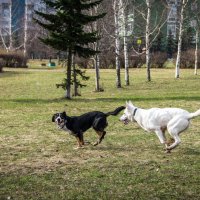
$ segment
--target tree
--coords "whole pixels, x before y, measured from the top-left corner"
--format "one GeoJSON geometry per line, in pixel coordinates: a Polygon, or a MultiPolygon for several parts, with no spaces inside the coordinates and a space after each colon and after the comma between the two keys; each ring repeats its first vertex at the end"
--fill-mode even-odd
{"type": "Polygon", "coordinates": [[[168,58],[172,59],[171,58],[173,57],[173,53],[176,52],[177,47],[176,42],[176,41],[173,36],[171,32],[171,31],[170,29],[168,36],[167,35],[167,40],[166,49],[168,58]]]}
{"type": "Polygon", "coordinates": [[[150,0],[146,0],[147,10],[146,26],[146,35],[145,33],[146,39],[146,59],[147,75],[147,80],[150,81],[151,81],[150,68],[150,34],[151,34],[150,30],[150,26],[151,12],[151,7],[152,5],[150,0]]]}
{"type": "MultiPolygon", "coordinates": [[[[98,92],[102,92],[103,90],[104,89],[100,87],[100,69],[99,71],[100,65],[100,58],[99,54],[96,54],[93,58],[93,62],[95,70],[95,91],[98,92]]],[[[99,19],[99,21],[95,21],[95,22],[90,24],[90,31],[94,31],[97,32],[99,37],[100,37],[101,33],[101,29],[102,27],[100,21],[99,19]]],[[[91,15],[97,15],[98,11],[101,10],[102,10],[102,6],[100,7],[101,6],[97,6],[92,9],[91,10],[91,15]]],[[[94,43],[93,44],[93,49],[95,49],[95,51],[99,51],[100,49],[100,42],[99,40],[94,43]]]]}
{"type": "Polygon", "coordinates": [[[41,21],[37,19],[34,20],[41,26],[45,28],[49,32],[49,36],[45,38],[40,38],[41,41],[50,46],[60,51],[66,52],[67,56],[67,68],[65,90],[66,88],[66,93],[65,97],[69,99],[71,98],[71,89],[72,79],[71,75],[72,71],[72,57],[73,55],[81,57],[87,58],[96,54],[98,52],[88,46],[90,44],[95,42],[100,38],[97,36],[97,32],[88,32],[84,29],[86,25],[95,21],[103,17],[105,13],[93,16],[89,15],[87,11],[100,4],[103,0],[90,1],[92,0],[59,0],[55,1],[49,0],[44,0],[47,6],[53,10],[53,12],[47,13],[36,11],[36,14],[46,20],[46,22],[41,21]]]}
{"type": "Polygon", "coordinates": [[[183,36],[183,32],[184,28],[183,30],[184,14],[185,8],[188,2],[188,0],[182,0],[181,3],[180,19],[179,31],[178,40],[178,49],[176,62],[175,73],[175,78],[179,78],[180,76],[180,66],[181,52],[182,44],[183,36]]]}
{"type": "Polygon", "coordinates": [[[116,82],[116,86],[117,88],[121,88],[121,83],[120,70],[121,72],[120,65],[120,43],[119,26],[119,11],[120,9],[119,0],[114,0],[113,5],[114,16],[115,28],[115,55],[116,71],[117,75],[116,82]]]}
{"type": "Polygon", "coordinates": [[[120,0],[121,13],[122,17],[123,36],[124,46],[124,58],[125,74],[125,84],[128,86],[130,84],[129,81],[129,67],[128,50],[128,43],[127,30],[128,32],[127,27],[127,9],[128,1],[126,0],[120,0]]]}
{"type": "Polygon", "coordinates": [[[195,62],[194,71],[194,75],[197,75],[198,61],[198,49],[199,39],[200,23],[200,13],[198,8],[200,7],[200,0],[195,0],[192,2],[191,11],[192,11],[194,15],[192,15],[193,17],[192,24],[194,28],[195,32],[195,62]]]}
{"type": "Polygon", "coordinates": [[[147,79],[147,81],[151,81],[151,51],[153,43],[159,35],[163,26],[166,24],[167,18],[167,10],[168,6],[166,1],[150,0],[145,0],[143,1],[135,1],[135,4],[134,9],[137,14],[135,18],[135,26],[139,34],[140,34],[138,38],[145,38],[145,51],[141,52],[137,52],[135,51],[138,55],[145,52],[146,56],[147,79]],[[145,33],[145,35],[141,34],[145,33]]]}

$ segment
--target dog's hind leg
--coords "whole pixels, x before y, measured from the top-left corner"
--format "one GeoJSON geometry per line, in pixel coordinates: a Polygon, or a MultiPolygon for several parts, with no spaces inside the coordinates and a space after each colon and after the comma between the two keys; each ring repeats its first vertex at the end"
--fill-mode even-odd
{"type": "Polygon", "coordinates": [[[106,131],[97,131],[95,132],[99,135],[99,139],[93,144],[95,146],[101,143],[104,138],[104,137],[106,133],[106,131]]]}
{"type": "Polygon", "coordinates": [[[101,143],[104,138],[104,137],[106,133],[107,132],[103,130],[108,126],[106,125],[108,125],[106,117],[100,117],[96,119],[93,124],[93,128],[99,136],[99,137],[98,141],[93,144],[95,146],[101,143]]]}
{"type": "Polygon", "coordinates": [[[189,123],[188,119],[185,118],[175,117],[171,120],[170,120],[167,126],[167,129],[170,135],[173,137],[174,141],[171,145],[166,148],[167,150],[171,150],[173,149],[181,143],[181,141],[179,135],[182,132],[188,128],[189,124],[189,123]]]}

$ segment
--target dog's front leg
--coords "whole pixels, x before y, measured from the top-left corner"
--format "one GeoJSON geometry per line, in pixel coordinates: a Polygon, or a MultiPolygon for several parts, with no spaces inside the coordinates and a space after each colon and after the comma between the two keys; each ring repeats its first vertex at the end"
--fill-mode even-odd
{"type": "MultiPolygon", "coordinates": [[[[160,141],[160,143],[165,145],[165,150],[168,146],[167,139],[166,140],[165,134],[162,130],[161,128],[159,131],[159,129],[155,131],[156,134],[160,141]]],[[[170,150],[165,151],[168,153],[170,153],[170,150]]]]}
{"type": "Polygon", "coordinates": [[[79,135],[75,136],[77,140],[78,144],[77,149],[79,148],[83,148],[82,147],[84,144],[83,138],[83,134],[77,134],[79,135]]]}

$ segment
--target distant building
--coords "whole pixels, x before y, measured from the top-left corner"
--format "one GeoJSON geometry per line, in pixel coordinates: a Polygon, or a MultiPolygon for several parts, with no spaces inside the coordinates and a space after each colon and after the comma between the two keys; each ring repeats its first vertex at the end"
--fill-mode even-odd
{"type": "Polygon", "coordinates": [[[8,45],[10,44],[13,48],[17,47],[17,44],[19,47],[23,40],[25,35],[25,31],[30,32],[34,29],[35,25],[33,22],[33,18],[34,10],[45,11],[45,4],[40,2],[42,1],[40,0],[0,0],[0,33],[3,38],[3,42],[8,45]]]}
{"type": "Polygon", "coordinates": [[[1,0],[0,5],[0,24],[1,30],[0,30],[2,35],[4,36],[8,34],[11,30],[10,31],[11,25],[11,0],[1,0]]]}
{"type": "Polygon", "coordinates": [[[167,1],[169,7],[168,11],[167,28],[167,35],[171,34],[175,39],[177,35],[177,27],[179,23],[179,19],[178,14],[179,16],[178,10],[180,6],[180,0],[171,0],[167,1]]]}

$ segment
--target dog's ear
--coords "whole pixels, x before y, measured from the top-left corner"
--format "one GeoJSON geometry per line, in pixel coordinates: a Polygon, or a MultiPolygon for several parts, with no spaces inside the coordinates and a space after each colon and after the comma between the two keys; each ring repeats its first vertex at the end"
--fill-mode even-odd
{"type": "Polygon", "coordinates": [[[55,113],[52,117],[52,122],[55,122],[55,113]]]}
{"type": "Polygon", "coordinates": [[[126,106],[127,109],[131,111],[133,107],[133,105],[131,101],[128,101],[127,105],[126,106]]]}
{"type": "Polygon", "coordinates": [[[65,111],[61,114],[65,117],[67,116],[65,111]]]}
{"type": "Polygon", "coordinates": [[[129,100],[129,105],[132,105],[133,107],[133,103],[129,100]]]}

